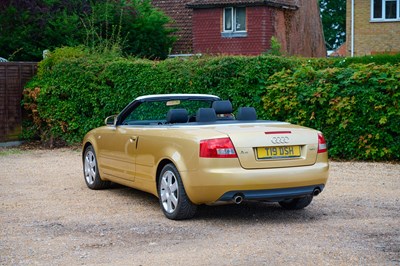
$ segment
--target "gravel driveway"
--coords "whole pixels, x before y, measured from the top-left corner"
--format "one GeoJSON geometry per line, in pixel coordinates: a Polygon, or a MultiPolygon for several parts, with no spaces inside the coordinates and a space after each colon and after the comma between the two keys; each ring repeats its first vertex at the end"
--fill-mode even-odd
{"type": "Polygon", "coordinates": [[[87,189],[82,175],[80,152],[68,149],[52,150],[0,150],[0,231],[0,265],[96,265],[101,264],[124,265],[155,265],[161,263],[171,265],[369,265],[400,265],[400,164],[337,162],[332,162],[329,182],[324,192],[316,198],[307,209],[299,211],[285,211],[276,204],[258,203],[212,207],[202,206],[194,219],[185,221],[172,221],[165,218],[154,196],[127,187],[115,186],[110,190],[94,191],[87,189]]]}

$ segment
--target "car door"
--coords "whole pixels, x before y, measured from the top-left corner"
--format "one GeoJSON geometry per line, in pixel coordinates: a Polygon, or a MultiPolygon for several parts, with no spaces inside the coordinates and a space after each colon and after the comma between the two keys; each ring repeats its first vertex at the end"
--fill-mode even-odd
{"type": "Polygon", "coordinates": [[[133,182],[135,178],[135,160],[136,144],[137,138],[134,133],[135,131],[133,127],[121,125],[119,126],[109,126],[102,134],[97,137],[98,141],[100,163],[100,167],[105,175],[115,178],[122,179],[133,182]]]}

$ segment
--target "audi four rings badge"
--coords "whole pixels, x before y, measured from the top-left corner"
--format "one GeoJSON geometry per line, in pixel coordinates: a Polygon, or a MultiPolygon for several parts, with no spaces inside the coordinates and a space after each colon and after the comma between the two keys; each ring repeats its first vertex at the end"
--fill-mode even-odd
{"type": "Polygon", "coordinates": [[[283,137],[273,137],[271,140],[272,143],[275,144],[284,144],[289,143],[289,137],[285,137],[287,136],[283,137]]]}

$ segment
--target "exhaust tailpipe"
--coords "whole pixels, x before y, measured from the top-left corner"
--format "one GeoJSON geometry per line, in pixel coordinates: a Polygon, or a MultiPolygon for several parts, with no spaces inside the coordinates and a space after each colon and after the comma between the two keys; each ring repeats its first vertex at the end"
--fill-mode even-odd
{"type": "Polygon", "coordinates": [[[239,204],[242,203],[243,199],[243,196],[239,194],[237,194],[233,197],[233,201],[235,204],[239,204]]]}
{"type": "Polygon", "coordinates": [[[321,192],[320,188],[315,188],[313,192],[313,196],[318,196],[321,192]]]}

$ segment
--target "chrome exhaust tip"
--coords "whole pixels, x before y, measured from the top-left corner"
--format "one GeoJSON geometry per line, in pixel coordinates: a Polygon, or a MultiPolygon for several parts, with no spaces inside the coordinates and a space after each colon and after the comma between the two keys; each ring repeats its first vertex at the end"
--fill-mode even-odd
{"type": "Polygon", "coordinates": [[[237,194],[233,197],[233,201],[235,204],[239,204],[242,203],[243,199],[243,196],[239,194],[237,194]]]}
{"type": "Polygon", "coordinates": [[[313,192],[313,196],[318,196],[321,192],[320,188],[315,188],[313,192]]]}

